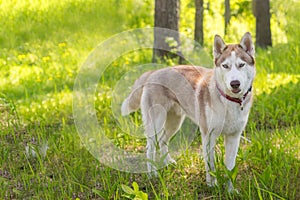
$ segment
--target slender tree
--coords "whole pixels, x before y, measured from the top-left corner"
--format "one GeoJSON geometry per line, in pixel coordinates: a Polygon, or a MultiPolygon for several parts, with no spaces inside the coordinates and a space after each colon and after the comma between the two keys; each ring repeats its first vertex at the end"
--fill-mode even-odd
{"type": "MultiPolygon", "coordinates": [[[[165,32],[160,29],[154,31],[154,43],[153,58],[153,62],[156,62],[158,58],[162,60],[169,57],[174,57],[174,54],[171,54],[170,51],[178,49],[180,44],[179,29],[180,7],[180,0],[155,0],[155,8],[154,25],[155,27],[166,28],[165,32]],[[168,31],[167,29],[175,30],[173,31],[168,31]],[[170,39],[174,41],[169,42],[166,40],[171,40],[170,39]]],[[[181,60],[179,58],[179,63],[181,60]]]]}
{"type": "Polygon", "coordinates": [[[224,14],[225,24],[225,30],[224,28],[225,35],[227,34],[228,24],[229,26],[231,16],[230,1],[231,0],[225,0],[225,10],[224,14]]]}
{"type": "Polygon", "coordinates": [[[256,17],[256,45],[262,48],[266,48],[268,46],[272,46],[272,42],[270,24],[270,1],[268,0],[253,0],[253,3],[254,9],[253,9],[255,17],[256,17]]]}
{"type": "Polygon", "coordinates": [[[204,42],[203,23],[203,11],[204,9],[203,4],[203,0],[195,0],[195,7],[196,11],[195,16],[195,27],[194,38],[199,44],[203,46],[204,42]]]}

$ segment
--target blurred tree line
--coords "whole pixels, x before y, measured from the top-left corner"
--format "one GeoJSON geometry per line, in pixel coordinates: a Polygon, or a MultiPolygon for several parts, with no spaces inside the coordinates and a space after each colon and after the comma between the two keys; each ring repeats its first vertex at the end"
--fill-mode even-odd
{"type": "MultiPolygon", "coordinates": [[[[263,48],[270,46],[272,46],[272,42],[270,22],[271,15],[270,14],[270,0],[252,0],[252,13],[255,17],[256,21],[256,46],[263,48]]],[[[155,0],[155,4],[154,25],[156,27],[165,28],[173,30],[179,33],[180,21],[180,0],[155,0]]],[[[173,58],[175,54],[169,53],[174,47],[173,45],[172,47],[166,42],[166,38],[173,38],[176,42],[177,46],[175,48],[179,49],[180,43],[180,39],[179,34],[170,33],[170,31],[163,32],[159,31],[155,31],[154,36],[154,43],[153,62],[157,61],[157,58],[163,59],[169,57],[173,58]]],[[[201,46],[204,42],[204,30],[203,26],[204,16],[204,4],[207,4],[206,8],[210,10],[210,0],[194,0],[195,9],[194,38],[201,46]]],[[[224,35],[226,35],[228,30],[228,26],[232,15],[230,3],[230,0],[224,0],[224,35]]],[[[249,0],[245,0],[241,5],[241,9],[243,9],[238,12],[243,12],[244,9],[248,9],[249,0]]],[[[180,64],[183,58],[179,56],[179,62],[180,64]]],[[[177,52],[178,55],[181,55],[180,52],[177,52]]],[[[245,32],[248,30],[242,30],[245,32]]]]}

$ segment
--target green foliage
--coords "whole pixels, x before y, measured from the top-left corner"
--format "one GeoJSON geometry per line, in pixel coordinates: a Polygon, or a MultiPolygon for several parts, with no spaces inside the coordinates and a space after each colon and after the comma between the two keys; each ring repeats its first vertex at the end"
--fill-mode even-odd
{"type": "MultiPolygon", "coordinates": [[[[274,47],[266,50],[257,49],[256,57],[257,65],[257,77],[254,84],[254,104],[240,149],[237,160],[237,167],[228,173],[223,163],[224,148],[221,143],[217,146],[218,154],[218,170],[215,174],[220,184],[215,188],[206,187],[204,163],[199,154],[200,139],[196,139],[191,146],[177,161],[177,165],[173,165],[159,171],[159,179],[150,179],[146,174],[130,174],[113,170],[98,162],[81,143],[76,131],[72,117],[72,92],[73,84],[79,68],[89,53],[98,43],[115,34],[128,29],[153,26],[153,1],[132,0],[128,1],[114,0],[107,1],[87,0],[77,0],[53,1],[39,0],[31,1],[12,0],[0,2],[0,113],[0,199],[122,199],[125,195],[130,198],[155,199],[300,199],[300,151],[299,140],[300,124],[300,98],[299,88],[300,81],[299,16],[299,1],[289,1],[275,0],[271,1],[272,13],[272,27],[274,47]],[[229,177],[234,183],[240,194],[234,195],[224,193],[224,187],[229,177]],[[133,182],[132,188],[127,186],[128,182],[133,182]]],[[[127,150],[145,152],[145,140],[132,137],[119,128],[113,116],[111,106],[113,93],[112,89],[123,74],[136,65],[151,62],[152,51],[144,50],[130,53],[116,60],[108,67],[100,81],[95,100],[95,105],[99,122],[116,145],[127,150]]],[[[249,0],[235,0],[231,2],[233,16],[225,39],[235,43],[246,30],[255,33],[255,20],[251,13],[249,0]]],[[[205,2],[205,48],[211,50],[214,33],[223,34],[223,0],[205,2]]],[[[194,1],[181,0],[181,30],[193,39],[194,13],[194,1]]],[[[132,116],[135,123],[141,124],[141,119],[138,113],[132,116]]]]}
{"type": "Polygon", "coordinates": [[[148,200],[148,195],[142,191],[139,190],[139,187],[137,183],[135,182],[132,183],[133,189],[129,187],[128,186],[123,184],[121,185],[122,189],[125,193],[125,195],[121,195],[129,199],[136,200],[148,200]]]}

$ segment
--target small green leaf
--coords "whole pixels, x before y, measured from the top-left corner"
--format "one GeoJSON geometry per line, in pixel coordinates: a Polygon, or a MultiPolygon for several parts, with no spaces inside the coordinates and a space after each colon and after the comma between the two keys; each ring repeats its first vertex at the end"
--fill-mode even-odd
{"type": "Polygon", "coordinates": [[[129,187],[123,184],[121,186],[123,191],[128,194],[134,195],[135,194],[134,190],[133,190],[129,187]]]}
{"type": "Polygon", "coordinates": [[[133,195],[125,194],[121,195],[121,196],[126,198],[129,199],[133,199],[133,195]]]}
{"type": "Polygon", "coordinates": [[[138,197],[142,200],[148,200],[148,194],[141,191],[140,190],[137,194],[138,197]]]}
{"type": "Polygon", "coordinates": [[[238,169],[236,165],[231,172],[230,177],[231,181],[234,183],[235,183],[237,175],[238,175],[238,169]]]}
{"type": "Polygon", "coordinates": [[[139,187],[137,183],[135,182],[133,182],[132,185],[134,189],[134,191],[136,194],[139,190],[139,187]]]}

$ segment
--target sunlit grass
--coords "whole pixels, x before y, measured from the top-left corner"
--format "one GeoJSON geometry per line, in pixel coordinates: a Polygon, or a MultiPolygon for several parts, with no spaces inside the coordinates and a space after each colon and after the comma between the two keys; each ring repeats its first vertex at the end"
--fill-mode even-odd
{"type": "Polygon", "coordinates": [[[255,90],[255,95],[260,95],[263,93],[269,94],[273,92],[274,90],[275,89],[281,86],[283,86],[290,83],[293,84],[297,84],[300,80],[300,74],[298,75],[289,74],[283,73],[278,73],[274,74],[270,73],[272,74],[267,74],[260,75],[262,74],[257,74],[256,79],[254,86],[255,90]]]}
{"type": "Polygon", "coordinates": [[[72,105],[72,91],[62,91],[64,92],[54,93],[55,94],[50,93],[40,96],[36,96],[35,100],[25,101],[22,105],[20,102],[18,110],[20,115],[24,117],[25,120],[29,120],[31,122],[36,122],[41,120],[45,122],[50,124],[55,123],[59,123],[70,122],[71,118],[70,114],[72,111],[71,105],[72,105]]]}
{"type": "MultiPolygon", "coordinates": [[[[217,145],[218,155],[218,169],[219,187],[210,188],[205,185],[204,163],[199,154],[201,150],[200,139],[196,139],[190,148],[177,160],[177,164],[160,170],[160,179],[150,179],[144,174],[131,174],[114,170],[98,162],[88,151],[80,141],[72,117],[72,88],[79,68],[93,48],[105,39],[114,34],[127,29],[153,25],[153,1],[131,0],[127,1],[113,0],[109,1],[83,0],[49,1],[41,0],[29,1],[14,0],[0,2],[0,112],[0,186],[0,199],[121,199],[124,192],[121,187],[122,183],[129,186],[134,181],[138,183],[142,191],[147,193],[150,199],[195,199],[199,198],[224,199],[236,198],[247,199],[273,199],[300,199],[299,153],[300,85],[300,64],[298,9],[300,5],[298,1],[283,2],[279,0],[272,1],[272,28],[275,47],[264,50],[257,49],[257,77],[254,84],[255,92],[254,103],[247,128],[243,135],[248,140],[242,140],[237,162],[239,172],[235,185],[241,194],[234,196],[224,193],[225,169],[222,163],[224,148],[221,143],[217,145]]],[[[133,151],[144,151],[144,139],[136,140],[126,134],[117,124],[112,112],[113,89],[119,77],[135,64],[151,62],[151,51],[142,51],[117,60],[111,65],[99,82],[99,86],[95,98],[95,105],[99,122],[109,138],[113,139],[118,147],[133,151]]],[[[210,9],[205,9],[205,41],[207,49],[211,49],[213,35],[217,33],[223,36],[223,0],[210,2],[210,9]]],[[[235,43],[246,30],[254,33],[254,19],[249,9],[242,13],[238,13],[240,0],[231,1],[234,16],[226,39],[235,43]]],[[[181,28],[189,37],[193,39],[193,1],[182,0],[181,28]]],[[[136,123],[141,123],[137,115],[136,123]]],[[[250,5],[251,1],[244,1],[250,5]]]]}

